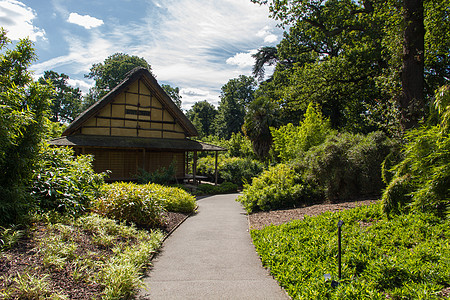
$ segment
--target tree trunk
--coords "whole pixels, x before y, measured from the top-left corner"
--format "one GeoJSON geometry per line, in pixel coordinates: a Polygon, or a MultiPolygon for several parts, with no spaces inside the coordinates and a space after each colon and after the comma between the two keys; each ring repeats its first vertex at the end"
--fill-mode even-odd
{"type": "Polygon", "coordinates": [[[424,15],[423,0],[403,0],[404,16],[405,25],[403,47],[403,61],[401,73],[402,93],[400,96],[399,102],[401,117],[402,129],[405,130],[416,127],[422,116],[424,111],[424,37],[425,33],[424,22],[424,15]]]}

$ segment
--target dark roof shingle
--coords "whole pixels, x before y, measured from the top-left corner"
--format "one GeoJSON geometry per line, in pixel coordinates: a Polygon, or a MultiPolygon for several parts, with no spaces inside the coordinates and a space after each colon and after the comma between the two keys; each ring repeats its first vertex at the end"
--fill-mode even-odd
{"type": "Polygon", "coordinates": [[[130,137],[114,136],[84,135],[78,135],[64,136],[60,138],[53,139],[49,143],[55,146],[65,146],[94,147],[117,148],[140,148],[160,150],[200,151],[224,151],[228,150],[225,148],[209,144],[188,139],[173,139],[151,138],[130,137]]]}

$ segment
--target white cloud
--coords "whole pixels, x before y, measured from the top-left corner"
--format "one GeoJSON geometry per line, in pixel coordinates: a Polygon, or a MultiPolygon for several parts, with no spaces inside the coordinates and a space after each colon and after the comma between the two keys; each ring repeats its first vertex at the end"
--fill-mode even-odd
{"type": "Polygon", "coordinates": [[[7,35],[10,39],[15,40],[28,37],[30,40],[35,41],[39,38],[45,39],[45,31],[33,25],[33,21],[36,17],[35,12],[31,8],[20,2],[15,0],[4,0],[0,2],[0,26],[5,28],[8,32],[7,35]]]}
{"type": "Polygon", "coordinates": [[[46,70],[64,67],[65,69],[64,73],[84,74],[88,72],[93,63],[102,62],[105,58],[114,53],[114,50],[119,51],[118,48],[114,48],[114,44],[104,38],[99,34],[91,34],[87,42],[73,35],[66,35],[65,37],[70,49],[68,54],[56,57],[46,61],[32,65],[32,69],[38,73],[42,73],[46,70]]]}
{"type": "Polygon", "coordinates": [[[80,15],[76,13],[70,13],[69,18],[66,20],[70,23],[71,23],[84,27],[85,29],[89,29],[93,28],[98,27],[104,24],[103,20],[98,19],[94,17],[92,17],[88,15],[80,15]]]}
{"type": "Polygon", "coordinates": [[[227,64],[232,65],[236,65],[242,68],[245,67],[250,67],[254,65],[255,61],[255,60],[252,56],[252,55],[257,53],[257,50],[250,50],[252,51],[238,53],[232,57],[228,58],[226,61],[227,64]]]}
{"type": "Polygon", "coordinates": [[[70,86],[78,88],[82,91],[82,93],[86,94],[89,90],[94,85],[93,82],[88,82],[83,80],[73,79],[69,78],[68,81],[67,81],[70,86]]]}
{"type": "Polygon", "coordinates": [[[186,96],[207,96],[209,92],[207,91],[195,88],[183,88],[182,90],[181,88],[180,94],[186,96]]]}
{"type": "Polygon", "coordinates": [[[269,26],[265,26],[265,27],[258,31],[256,35],[256,36],[264,39],[264,43],[272,44],[278,41],[278,36],[274,34],[273,33],[269,26]]]}
{"type": "MultiPolygon", "coordinates": [[[[240,75],[250,75],[254,59],[250,56],[260,47],[275,40],[281,29],[275,27],[276,21],[269,19],[267,6],[260,6],[244,0],[223,0],[219,1],[201,0],[157,0],[155,5],[149,6],[147,16],[135,20],[108,18],[108,22],[98,30],[88,32],[82,36],[77,36],[68,31],[61,35],[70,49],[67,53],[32,66],[34,70],[42,72],[57,67],[72,78],[89,83],[81,76],[88,73],[93,63],[101,62],[110,55],[117,52],[122,52],[143,57],[149,62],[158,81],[179,87],[181,91],[183,108],[189,108],[194,102],[206,100],[217,106],[220,93],[220,88],[232,78],[236,78],[240,75]]],[[[63,10],[56,10],[61,14],[63,10]]],[[[64,19],[68,16],[66,11],[64,19]]],[[[88,24],[83,20],[83,25],[88,24]]]]}
{"type": "Polygon", "coordinates": [[[274,43],[278,40],[278,36],[277,36],[273,34],[271,34],[267,35],[264,39],[264,42],[267,43],[271,44],[274,43]]]}
{"type": "Polygon", "coordinates": [[[194,103],[201,101],[207,101],[213,105],[217,107],[218,105],[219,97],[220,93],[218,92],[212,91],[208,91],[192,88],[185,88],[187,89],[182,89],[180,92],[182,103],[182,108],[186,110],[190,109],[194,103]]]}

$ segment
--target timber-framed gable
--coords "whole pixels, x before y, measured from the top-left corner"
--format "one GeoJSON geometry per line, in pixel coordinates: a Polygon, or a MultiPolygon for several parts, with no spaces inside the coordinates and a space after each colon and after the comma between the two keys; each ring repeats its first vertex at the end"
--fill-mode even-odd
{"type": "Polygon", "coordinates": [[[50,143],[56,146],[68,146],[74,148],[76,154],[90,154],[94,156],[93,168],[97,172],[110,171],[110,180],[134,180],[141,169],[149,172],[153,172],[162,167],[167,168],[170,164],[174,164],[177,178],[185,178],[189,168],[187,152],[194,152],[193,175],[195,179],[197,151],[215,151],[217,156],[217,152],[227,150],[223,148],[195,141],[188,138],[198,135],[197,131],[193,125],[164,91],[150,72],[144,68],[136,68],[129,72],[125,79],[111,91],[81,114],[71,123],[63,133],[61,138],[54,139],[50,143]]]}

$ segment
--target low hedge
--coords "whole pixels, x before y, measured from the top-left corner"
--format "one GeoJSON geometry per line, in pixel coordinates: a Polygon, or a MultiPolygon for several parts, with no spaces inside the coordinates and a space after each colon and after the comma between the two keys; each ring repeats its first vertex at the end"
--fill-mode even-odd
{"type": "Polygon", "coordinates": [[[236,184],[229,182],[223,182],[222,184],[215,186],[216,185],[206,184],[200,184],[195,192],[196,195],[207,195],[222,194],[233,193],[237,192],[238,187],[236,184]]]}
{"type": "Polygon", "coordinates": [[[243,195],[238,199],[249,212],[261,210],[271,210],[298,206],[319,200],[325,200],[332,201],[367,196],[380,195],[385,185],[382,179],[381,165],[386,156],[397,148],[397,144],[381,132],[374,132],[367,135],[344,133],[329,135],[325,142],[308,150],[304,156],[286,164],[280,164],[265,171],[258,177],[253,178],[252,183],[244,185],[243,195]]]}
{"type": "Polygon", "coordinates": [[[311,188],[304,184],[301,180],[299,175],[295,173],[293,168],[285,164],[278,164],[265,171],[258,177],[253,178],[252,183],[244,185],[243,195],[238,197],[237,201],[241,202],[247,212],[252,212],[262,210],[271,210],[289,207],[299,206],[306,202],[315,198],[311,188]]]}
{"type": "Polygon", "coordinates": [[[92,202],[93,206],[92,208],[97,214],[118,220],[133,223],[139,226],[148,227],[157,227],[162,225],[164,220],[164,213],[167,211],[187,213],[192,212],[195,207],[195,198],[182,189],[173,187],[168,187],[155,184],[148,184],[142,185],[131,183],[120,182],[120,183],[107,184],[102,187],[102,196],[92,202]]]}

